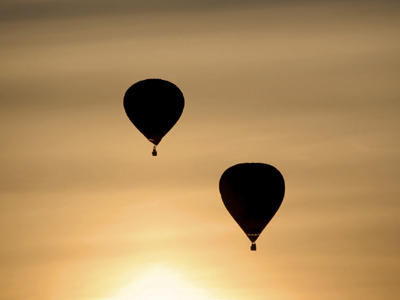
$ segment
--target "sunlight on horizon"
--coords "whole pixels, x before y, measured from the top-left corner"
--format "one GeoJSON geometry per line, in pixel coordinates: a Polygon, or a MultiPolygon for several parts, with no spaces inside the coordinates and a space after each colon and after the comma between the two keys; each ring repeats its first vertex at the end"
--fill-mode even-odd
{"type": "Polygon", "coordinates": [[[153,265],[134,279],[127,285],[117,292],[116,296],[102,300],[129,300],[133,299],[138,300],[221,300],[223,299],[213,297],[206,291],[194,285],[184,278],[184,274],[161,265],[153,265]]]}

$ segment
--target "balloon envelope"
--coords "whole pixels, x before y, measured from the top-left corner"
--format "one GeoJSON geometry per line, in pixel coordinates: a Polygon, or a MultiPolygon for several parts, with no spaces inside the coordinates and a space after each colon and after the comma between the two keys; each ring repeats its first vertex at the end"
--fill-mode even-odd
{"type": "Polygon", "coordinates": [[[270,165],[262,163],[244,163],[235,165],[227,169],[222,175],[219,183],[219,187],[222,199],[225,206],[231,215],[246,234],[253,244],[257,239],[263,230],[273,217],[279,208],[283,200],[285,189],[284,179],[280,172],[274,167],[270,165]]]}
{"type": "Polygon", "coordinates": [[[166,135],[179,119],[182,113],[184,106],[184,98],[182,93],[178,87],[172,83],[161,79],[147,79],[133,84],[126,92],[124,98],[124,107],[127,115],[131,121],[142,134],[151,142],[155,145],[159,144],[162,138],[166,135]]]}

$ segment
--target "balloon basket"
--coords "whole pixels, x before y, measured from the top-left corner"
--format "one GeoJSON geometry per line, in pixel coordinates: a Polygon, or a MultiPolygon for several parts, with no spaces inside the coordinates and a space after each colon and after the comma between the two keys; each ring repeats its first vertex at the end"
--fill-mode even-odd
{"type": "Polygon", "coordinates": [[[156,147],[155,145],[152,152],[152,156],[157,156],[157,152],[156,147]]]}
{"type": "Polygon", "coordinates": [[[252,243],[251,248],[250,247],[251,251],[256,251],[256,244],[254,243],[252,243]]]}

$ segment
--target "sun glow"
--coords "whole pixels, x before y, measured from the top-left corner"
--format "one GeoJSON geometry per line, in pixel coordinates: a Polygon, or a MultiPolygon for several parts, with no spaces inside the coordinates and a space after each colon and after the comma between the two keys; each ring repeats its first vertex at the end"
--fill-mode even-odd
{"type": "Polygon", "coordinates": [[[182,274],[162,266],[153,266],[134,279],[131,283],[126,286],[119,291],[116,296],[105,300],[218,300],[205,291],[193,285],[185,279],[182,274]]]}

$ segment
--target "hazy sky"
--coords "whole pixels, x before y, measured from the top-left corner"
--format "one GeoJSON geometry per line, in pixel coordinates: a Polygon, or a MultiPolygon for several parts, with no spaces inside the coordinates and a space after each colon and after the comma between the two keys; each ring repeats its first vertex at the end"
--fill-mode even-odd
{"type": "Polygon", "coordinates": [[[400,292],[400,5],[398,1],[245,1],[240,1],[16,0],[0,0],[0,279],[0,298],[6,300],[335,300],[396,300],[400,292]],[[286,194],[281,208],[258,240],[256,253],[249,250],[250,242],[223,206],[218,189],[219,178],[228,167],[241,162],[261,162],[271,164],[280,170],[286,180],[286,194]],[[186,105],[181,119],[159,145],[157,158],[151,156],[152,146],[126,118],[122,103],[124,93],[131,84],[147,78],[161,78],[175,83],[184,93],[186,105]]]}

